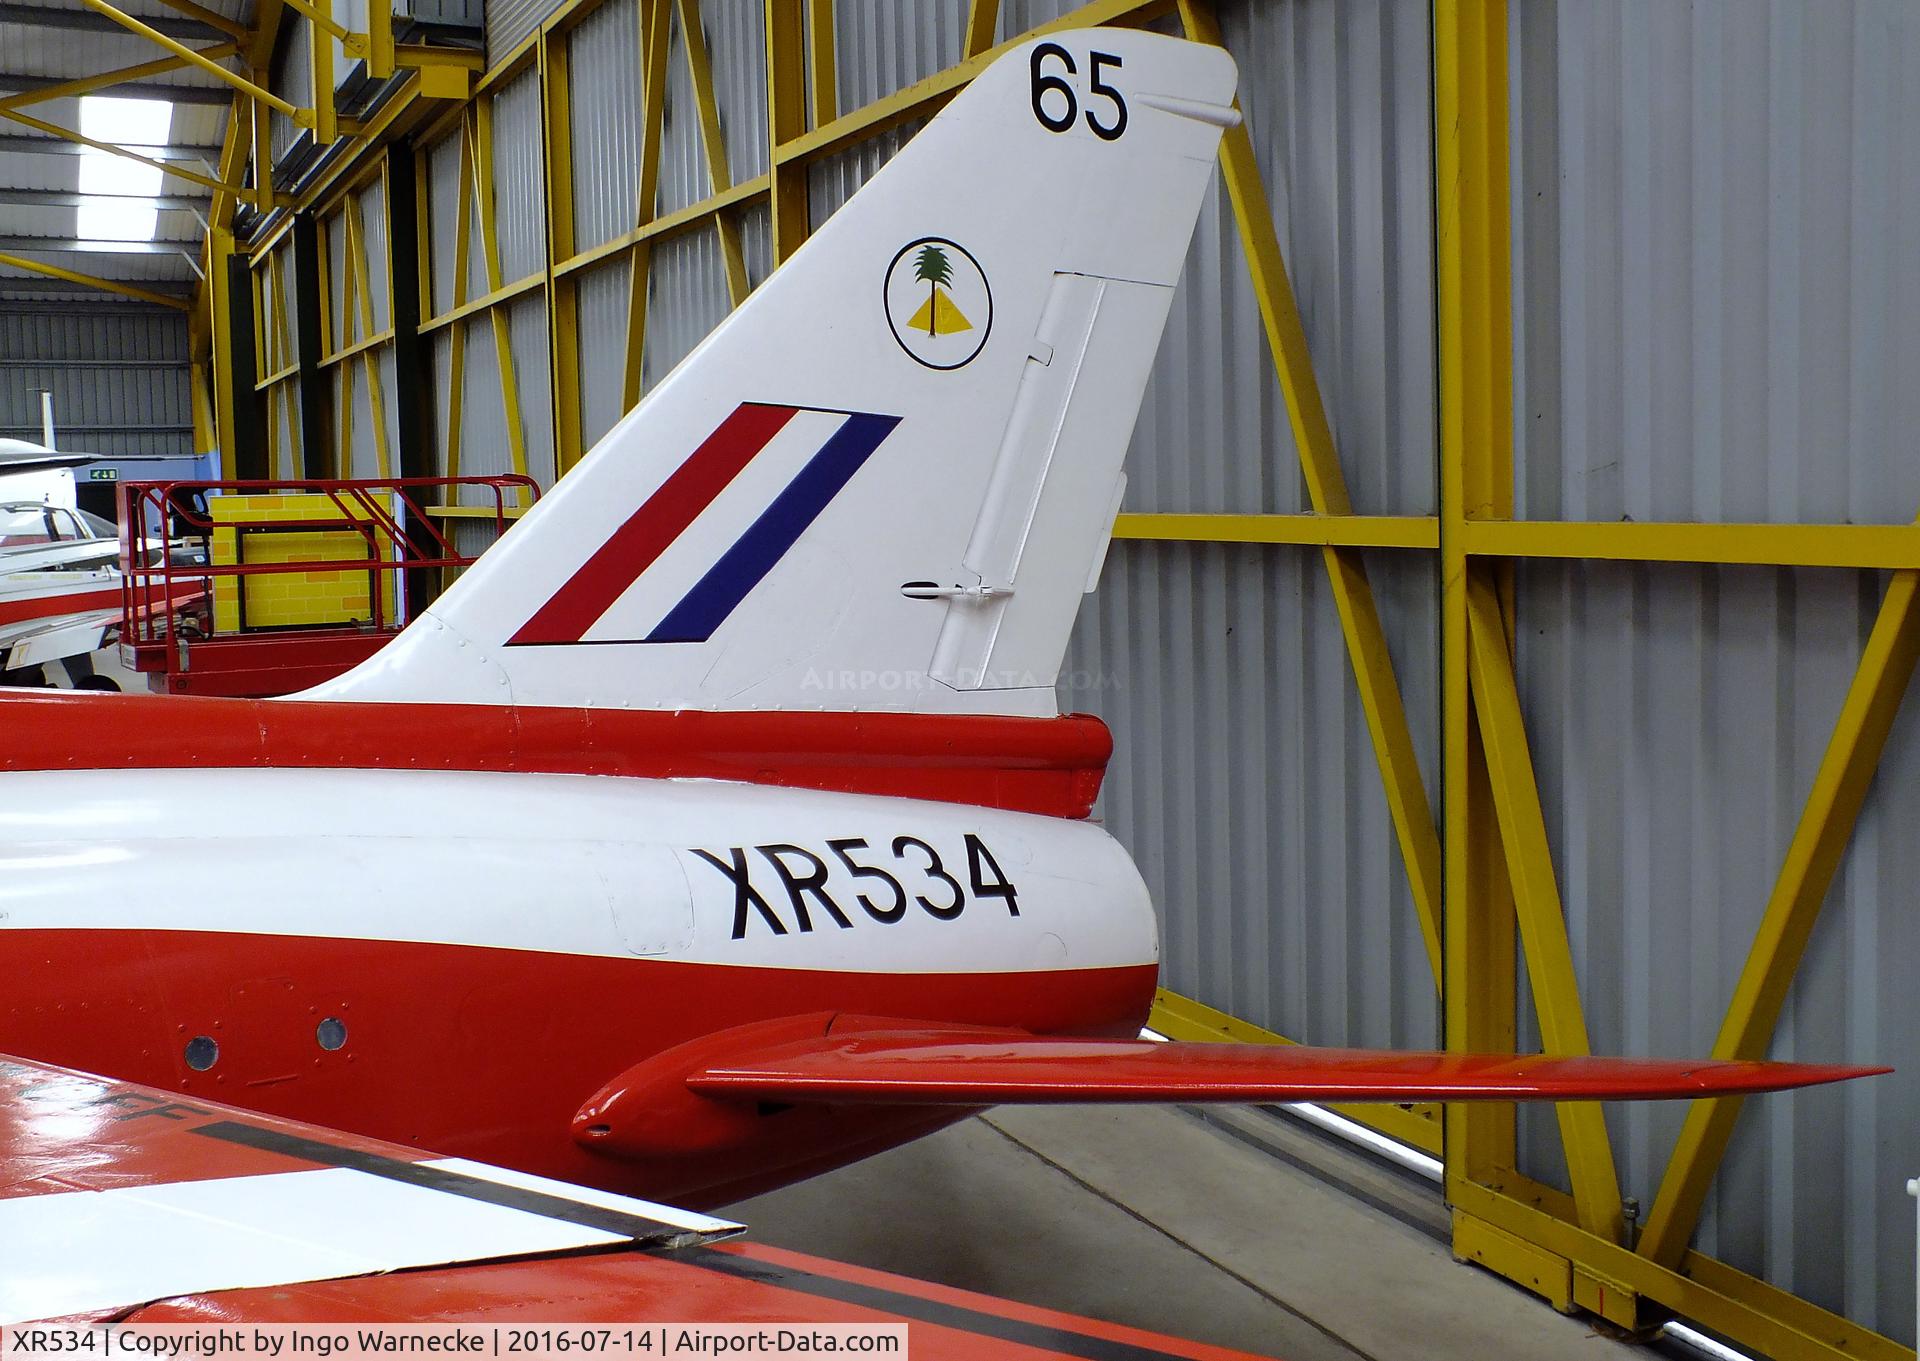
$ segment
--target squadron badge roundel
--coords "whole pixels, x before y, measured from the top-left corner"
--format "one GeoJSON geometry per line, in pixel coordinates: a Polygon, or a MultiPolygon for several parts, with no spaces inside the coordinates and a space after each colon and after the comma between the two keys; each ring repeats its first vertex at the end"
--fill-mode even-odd
{"type": "Polygon", "coordinates": [[[925,237],[907,243],[892,259],[885,278],[884,296],[887,319],[895,339],[907,354],[922,365],[939,370],[960,369],[984,348],[992,320],[992,296],[986,277],[975,258],[960,245],[945,238],[925,237]]]}

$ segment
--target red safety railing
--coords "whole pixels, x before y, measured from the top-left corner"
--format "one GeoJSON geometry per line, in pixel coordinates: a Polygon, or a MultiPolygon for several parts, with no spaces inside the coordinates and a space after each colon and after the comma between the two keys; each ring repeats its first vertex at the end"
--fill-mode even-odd
{"type": "MultiPolygon", "coordinates": [[[[167,674],[167,689],[207,691],[213,666],[259,673],[268,648],[231,646],[251,640],[272,644],[276,655],[295,659],[287,669],[301,673],[288,689],[314,680],[309,673],[336,655],[343,670],[403,627],[421,604],[404,585],[384,590],[389,574],[465,568],[477,558],[459,551],[432,511],[460,504],[460,492],[481,493],[479,506],[460,505],[465,516],[504,531],[515,514],[539,497],[538,485],[523,475],[337,480],[172,481],[122,484],[123,643],[139,671],[167,674]],[[217,580],[319,572],[365,573],[370,619],[347,622],[250,628],[245,621],[245,585],[240,586],[240,628],[219,631],[212,599],[217,580]],[[355,542],[353,555],[249,563],[237,544],[234,563],[212,563],[213,535],[223,529],[248,534],[304,532],[355,542]],[[331,512],[302,518],[216,522],[212,508],[222,494],[321,496],[331,512]],[[175,561],[175,541],[199,537],[207,544],[206,561],[175,561]],[[192,684],[183,679],[190,671],[200,672],[192,684]]],[[[257,682],[233,692],[266,692],[257,682]]]]}

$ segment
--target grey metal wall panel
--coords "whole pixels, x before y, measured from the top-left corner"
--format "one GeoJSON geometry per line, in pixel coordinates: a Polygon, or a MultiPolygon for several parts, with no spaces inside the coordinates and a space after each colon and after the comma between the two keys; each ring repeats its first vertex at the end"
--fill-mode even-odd
{"type": "Polygon", "coordinates": [[[458,128],[432,143],[426,153],[428,170],[427,205],[430,311],[435,315],[452,309],[455,294],[456,238],[455,234],[459,211],[462,144],[458,128]]]}
{"type": "Polygon", "coordinates": [[[478,556],[499,539],[492,519],[470,518],[463,517],[450,521],[452,542],[457,552],[466,556],[478,556]]]}
{"type": "Polygon", "coordinates": [[[0,309],[0,437],[41,440],[41,390],[53,392],[57,443],[60,447],[119,455],[142,454],[186,455],[194,453],[185,315],[162,309],[88,304],[47,311],[24,304],[0,309]]]}
{"type": "Polygon", "coordinates": [[[637,221],[636,195],[643,99],[640,85],[638,4],[633,0],[606,0],[575,27],[567,37],[573,166],[574,251],[593,247],[631,229],[637,221]]]}
{"type": "Polygon", "coordinates": [[[303,404],[297,383],[278,384],[266,399],[276,405],[273,419],[274,437],[269,453],[269,476],[299,477],[304,475],[300,465],[299,435],[303,404]]]}
{"type": "MultiPolygon", "coordinates": [[[[298,107],[309,108],[313,106],[313,87],[311,75],[311,52],[312,30],[310,22],[302,16],[288,15],[282,25],[269,68],[269,85],[272,91],[298,107]]],[[[269,114],[269,141],[276,164],[304,133],[284,114],[276,110],[269,114]]]]}
{"type": "Polygon", "coordinates": [[[716,99],[731,179],[735,184],[767,172],[768,166],[768,114],[766,101],[765,0],[704,0],[700,6],[714,78],[716,99]]]}
{"type": "MultiPolygon", "coordinates": [[[[351,423],[346,466],[341,475],[358,478],[379,477],[378,450],[371,391],[365,364],[356,359],[345,364],[346,401],[351,423]]],[[[335,395],[341,391],[341,379],[336,373],[331,386],[335,395]]],[[[336,405],[335,420],[341,419],[336,405]]]]}
{"type": "Polygon", "coordinates": [[[580,394],[580,432],[583,449],[591,449],[621,416],[631,268],[625,257],[582,273],[579,279],[576,304],[580,394]]]}
{"type": "Polygon", "coordinates": [[[394,11],[396,22],[410,17],[423,23],[473,29],[484,29],[485,7],[481,0],[394,0],[394,11]]]}
{"type": "Polygon", "coordinates": [[[670,26],[664,115],[655,209],[657,215],[666,215],[710,196],[712,189],[685,39],[676,5],[670,26]]]}
{"type": "MultiPolygon", "coordinates": [[[[442,469],[465,477],[515,472],[494,323],[489,315],[482,314],[453,323],[465,330],[462,391],[451,392],[451,326],[435,332],[434,355],[437,465],[442,469]],[[461,404],[461,440],[457,469],[448,468],[447,417],[455,400],[461,404]]],[[[553,458],[544,295],[535,293],[507,303],[508,337],[529,474],[545,489],[553,482],[553,458]]],[[[491,497],[468,493],[461,498],[465,504],[492,504],[491,497]]]]}
{"type": "Polygon", "coordinates": [[[366,358],[358,356],[344,362],[330,377],[330,390],[336,394],[336,421],[338,417],[337,397],[341,383],[340,372],[344,368],[350,423],[346,477],[373,478],[398,475],[397,440],[397,416],[394,398],[394,351],[390,344],[370,352],[379,370],[380,401],[376,409],[366,358]],[[387,455],[387,466],[382,468],[380,458],[383,439],[387,455]]]}
{"type": "Polygon", "coordinates": [[[460,402],[461,436],[457,468],[449,470],[462,477],[513,472],[511,447],[507,438],[502,386],[492,321],[484,315],[452,323],[464,329],[462,381],[458,392],[449,392],[443,375],[441,433],[443,456],[446,427],[445,413],[454,401],[460,402]]]}
{"type": "MultiPolygon", "coordinates": [[[[1518,488],[1521,515],[1592,520],[1909,521],[1920,507],[1920,465],[1910,439],[1920,417],[1920,278],[1903,264],[1920,253],[1920,14],[1891,0],[1855,0],[1830,6],[1546,2],[1513,7],[1518,488]]],[[[1578,563],[1531,565],[1519,578],[1521,687],[1595,1045],[1638,1053],[1703,1053],[1713,1040],[1878,604],[1880,580],[1844,571],[1578,563]]],[[[1904,1073],[1867,1084],[1756,1102],[1743,1117],[1695,1243],[1703,1249],[1904,1342],[1914,1341],[1913,1210],[1902,1184],[1920,1168],[1920,1078],[1904,1073]]],[[[1776,1057],[1909,1060],[1920,1007],[1903,976],[1920,947],[1920,920],[1910,909],[1920,788],[1920,737],[1904,712],[1782,1018],[1776,1057]]],[[[1649,1206],[1684,1111],[1654,1105],[1609,1111],[1625,1191],[1649,1206]]],[[[1549,1118],[1526,1122],[1528,1169],[1548,1180],[1564,1177],[1549,1118]]]]}
{"type": "Polygon", "coordinates": [[[324,237],[326,252],[326,306],[327,350],[336,350],[346,344],[358,314],[349,315],[357,303],[348,278],[347,230],[345,209],[341,209],[325,218],[324,237]]]}
{"type": "Polygon", "coordinates": [[[258,287],[255,295],[259,345],[260,377],[265,377],[280,372],[293,362],[293,349],[299,333],[300,315],[298,292],[294,285],[292,238],[288,234],[269,254],[269,260],[255,265],[251,273],[258,287]],[[276,271],[282,282],[282,297],[276,304],[271,281],[276,271]]]}
{"type": "Polygon", "coordinates": [[[433,407],[432,420],[433,476],[449,476],[454,472],[450,465],[447,435],[448,419],[455,399],[451,383],[452,326],[431,333],[427,338],[430,351],[430,370],[432,378],[433,407]]]}
{"type": "Polygon", "coordinates": [[[914,121],[875,136],[845,150],[812,162],[809,168],[809,210],[811,227],[816,229],[834,213],[925,125],[925,120],[914,121]]]}
{"type": "Polygon", "coordinates": [[[538,28],[541,22],[558,7],[559,0],[485,0],[483,5],[487,59],[490,66],[501,62],[525,39],[538,28]]]}
{"type": "Polygon", "coordinates": [[[710,226],[662,240],[654,247],[649,276],[649,313],[643,361],[643,387],[650,390],[728,314],[730,303],[717,231],[710,226]]]}
{"type": "MultiPolygon", "coordinates": [[[[1114,730],[1116,747],[1099,812],[1134,856],[1163,914],[1165,985],[1305,1042],[1430,1047],[1438,1041],[1436,993],[1326,578],[1318,556],[1291,548],[1118,542],[1081,615],[1063,674],[1062,706],[1102,715],[1114,730]]],[[[1368,558],[1424,773],[1437,790],[1437,582],[1430,557],[1382,553],[1368,558]]]]}
{"type": "Polygon", "coordinates": [[[526,458],[526,471],[544,489],[551,487],[555,477],[546,303],[543,292],[535,292],[507,304],[509,340],[520,402],[520,414],[526,458]]]}
{"type": "Polygon", "coordinates": [[[1040,24],[1051,22],[1081,7],[1085,0],[1002,0],[997,17],[996,34],[997,40],[1004,41],[1017,36],[1040,24]]]}
{"type": "Polygon", "coordinates": [[[765,202],[744,208],[737,216],[741,237],[742,249],[750,288],[755,288],[771,274],[772,263],[771,210],[765,202]]]}
{"type": "Polygon", "coordinates": [[[377,178],[358,192],[359,226],[364,236],[363,245],[368,264],[367,287],[372,333],[387,330],[391,320],[391,263],[388,257],[386,191],[385,181],[377,178]]]}
{"type": "Polygon", "coordinates": [[[1527,97],[1516,101],[1518,275],[1526,292],[1518,370],[1523,513],[1547,519],[1908,522],[1920,508],[1920,463],[1911,436],[1920,418],[1920,273],[1907,266],[1920,255],[1920,13],[1899,0],[1851,0],[1816,9],[1790,5],[1533,4],[1515,7],[1514,65],[1527,97]]]}
{"type": "Polygon", "coordinates": [[[541,93],[538,70],[531,67],[502,86],[492,100],[493,177],[496,228],[502,284],[510,283],[544,269],[545,251],[544,185],[541,93]]]}
{"type": "Polygon", "coordinates": [[[855,109],[930,76],[960,60],[969,0],[924,0],[910,6],[888,0],[839,0],[835,7],[837,89],[841,110],[855,109]]]}

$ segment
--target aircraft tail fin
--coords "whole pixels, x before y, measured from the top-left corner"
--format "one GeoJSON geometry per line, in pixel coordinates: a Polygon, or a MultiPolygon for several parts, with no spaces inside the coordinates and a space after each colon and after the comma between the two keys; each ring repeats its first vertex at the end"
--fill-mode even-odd
{"type": "Polygon", "coordinates": [[[1138,31],[1087,29],[1033,41],[996,60],[666,378],[424,615],[377,657],[303,698],[679,709],[825,709],[1052,715],[1058,668],[1081,597],[1097,576],[1122,485],[1121,466],[1223,128],[1233,123],[1234,64],[1223,50],[1138,31]]]}

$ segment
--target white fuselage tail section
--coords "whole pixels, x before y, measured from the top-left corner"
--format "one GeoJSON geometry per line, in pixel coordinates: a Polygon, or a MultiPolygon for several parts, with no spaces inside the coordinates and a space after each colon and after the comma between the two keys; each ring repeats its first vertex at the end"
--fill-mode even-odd
{"type": "Polygon", "coordinates": [[[408,631],[380,654],[307,698],[685,709],[833,709],[1046,715],[1079,599],[1097,576],[1122,484],[1121,466],[1234,92],[1235,66],[1223,50],[1140,32],[1096,29],[1063,33],[1015,49],[989,67],[712,334],[408,631]]]}

